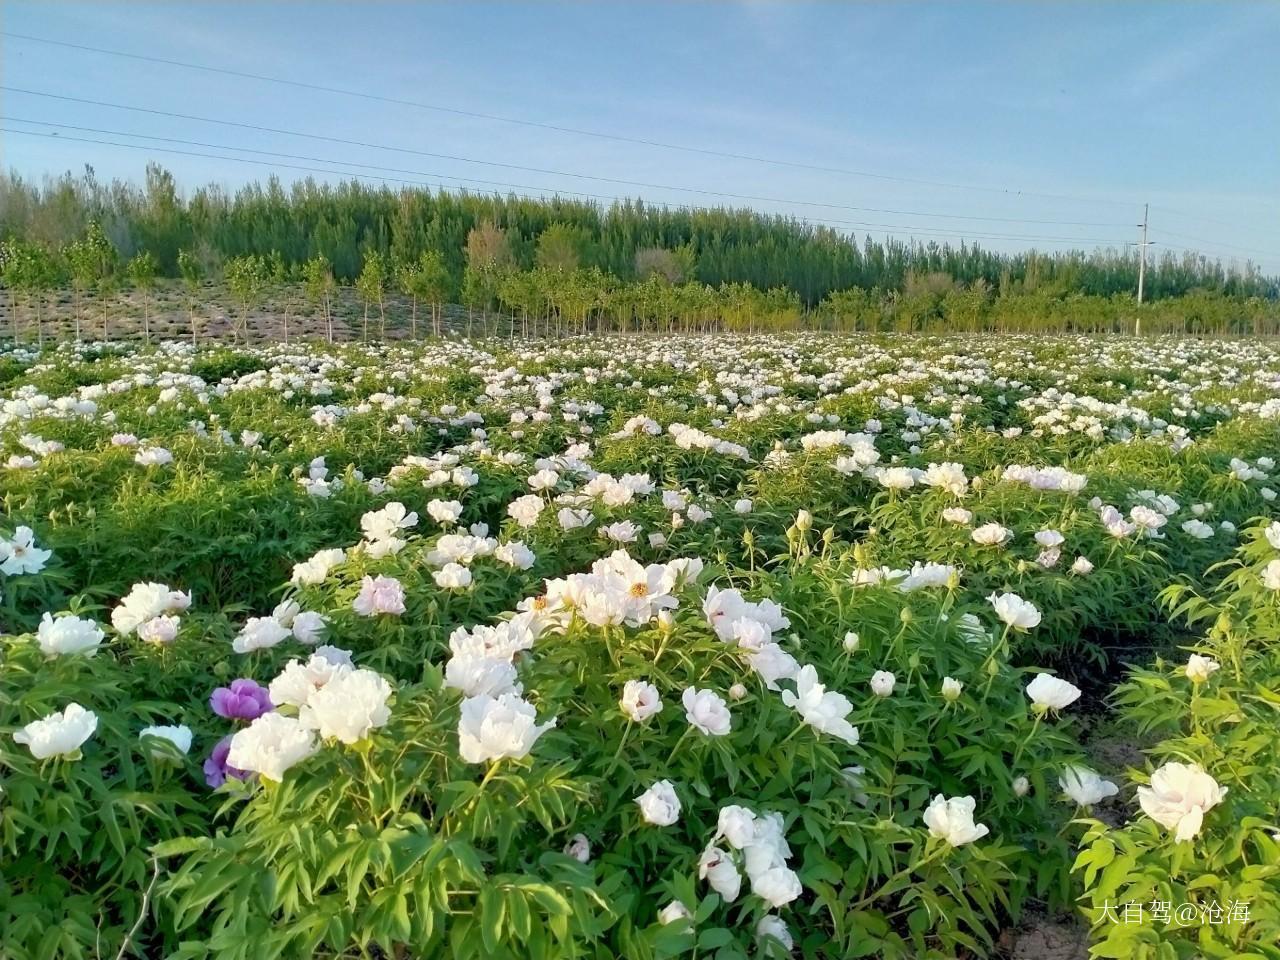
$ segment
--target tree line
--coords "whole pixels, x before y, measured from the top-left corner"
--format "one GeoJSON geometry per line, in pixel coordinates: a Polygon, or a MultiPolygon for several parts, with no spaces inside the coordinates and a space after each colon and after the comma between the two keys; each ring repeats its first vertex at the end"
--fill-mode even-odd
{"type": "MultiPolygon", "coordinates": [[[[357,181],[321,185],[308,178],[286,190],[275,178],[229,194],[211,185],[183,198],[170,172],[151,164],[141,187],[119,181],[102,185],[90,169],[35,185],[13,174],[0,177],[0,277],[13,303],[22,295],[39,334],[45,294],[70,286],[75,299],[76,334],[96,309],[106,330],[108,304],[126,283],[143,299],[143,335],[149,337],[149,295],[160,277],[186,285],[192,314],[204,283],[217,279],[237,303],[235,333],[247,333],[248,315],[275,291],[293,283],[331,334],[333,300],[339,285],[350,285],[363,305],[362,331],[387,329],[389,296],[408,306],[407,326],[440,334],[444,304],[462,303],[470,323],[504,319],[526,336],[596,331],[755,330],[810,326],[847,330],[961,330],[1070,329],[1098,332],[1132,326],[1138,261],[1130,251],[998,254],[975,246],[856,239],[789,218],[731,209],[672,210],[630,201],[606,207],[584,202],[369,187],[357,181]]],[[[1147,268],[1149,326],[1193,332],[1260,332],[1274,323],[1280,283],[1251,267],[1232,271],[1204,257],[1166,253],[1147,268]]]]}

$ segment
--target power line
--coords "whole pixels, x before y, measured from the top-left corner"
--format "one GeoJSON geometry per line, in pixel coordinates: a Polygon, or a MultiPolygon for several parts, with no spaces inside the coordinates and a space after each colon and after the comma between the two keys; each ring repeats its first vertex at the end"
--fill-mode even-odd
{"type": "MultiPolygon", "coordinates": [[[[0,132],[29,136],[204,158],[347,177],[356,180],[369,180],[425,186],[433,185],[431,180],[412,179],[357,173],[349,170],[331,169],[178,149],[38,132],[0,126],[0,132]]],[[[798,217],[774,213],[772,217],[810,223],[847,224],[868,227],[907,231],[913,235],[949,238],[1077,244],[1085,243],[1114,244],[1118,242],[1110,239],[976,233],[949,233],[932,230],[922,230],[909,225],[863,223],[858,221],[798,217]]],[[[433,178],[511,187],[515,189],[543,190],[543,194],[581,196],[618,202],[630,199],[586,194],[570,190],[540,188],[435,174],[421,174],[433,178]]],[[[197,144],[211,149],[240,150],[247,152],[262,152],[238,147],[197,144]]],[[[644,201],[664,208],[689,209],[706,209],[644,201]]],[[[316,158],[314,162],[339,164],[346,161],[332,161],[316,158]]],[[[143,135],[124,133],[119,135],[147,138],[143,135]]],[[[499,191],[479,191],[500,196],[499,191]]],[[[349,166],[367,166],[352,162],[349,166]]]]}
{"type": "Polygon", "coordinates": [[[1166,213],[1178,217],[1224,227],[1234,230],[1239,229],[1239,226],[1228,222],[1195,214],[1188,213],[1161,206],[1153,206],[1152,209],[1166,213]]]}
{"type": "MultiPolygon", "coordinates": [[[[963,215],[871,207],[807,200],[744,194],[578,173],[428,151],[235,121],[187,114],[0,85],[0,89],[21,94],[191,121],[199,122],[358,147],[507,169],[649,189],[658,189],[753,202],[764,202],[863,212],[957,220],[969,220],[998,223],[1022,223],[1043,225],[1124,228],[1125,224],[963,215]]],[[[118,131],[95,131],[121,135],[118,131]]]]}
{"type": "Polygon", "coordinates": [[[1263,256],[1280,258],[1280,253],[1218,241],[1212,241],[1181,234],[1162,228],[1159,232],[1166,235],[1184,240],[1189,240],[1198,244],[1234,249],[1263,256]]]}
{"type": "Polygon", "coordinates": [[[1032,197],[1125,207],[1136,207],[1131,203],[1102,198],[1028,191],[1012,188],[929,180],[738,153],[615,134],[520,118],[474,111],[273,76],[68,42],[9,31],[0,31],[0,36],[101,54],[277,84],[331,94],[335,94],[419,109],[576,135],[717,157],[887,181],[952,189],[963,189],[998,193],[1007,196],[1032,197]]]}

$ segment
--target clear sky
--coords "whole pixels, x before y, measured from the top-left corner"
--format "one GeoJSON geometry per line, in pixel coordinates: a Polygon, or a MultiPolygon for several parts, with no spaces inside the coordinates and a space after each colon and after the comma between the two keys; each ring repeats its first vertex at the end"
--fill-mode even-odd
{"type": "Polygon", "coordinates": [[[1,164],[31,178],[92,165],[100,178],[139,179],[148,158],[173,169],[183,187],[214,180],[229,187],[276,172],[286,181],[309,174],[284,164],[486,190],[579,193],[702,206],[727,204],[792,214],[856,233],[957,241],[965,235],[996,249],[1114,246],[1137,240],[1143,201],[1150,202],[1153,250],[1194,248],[1218,258],[1249,257],[1274,274],[1280,265],[1280,3],[800,3],[267,3],[61,3],[3,0],[0,9],[1,164]],[[334,87],[420,104],[773,161],[766,163],[507,122],[31,42],[14,33],[334,87]],[[14,88],[362,142],[359,146],[38,96],[14,88]],[[73,137],[146,145],[146,150],[73,141],[73,137]],[[218,149],[142,139],[142,135],[217,145],[218,149]],[[246,148],[311,158],[302,160],[239,152],[246,148]],[[221,160],[164,152],[160,149],[222,154],[221,160]]]}

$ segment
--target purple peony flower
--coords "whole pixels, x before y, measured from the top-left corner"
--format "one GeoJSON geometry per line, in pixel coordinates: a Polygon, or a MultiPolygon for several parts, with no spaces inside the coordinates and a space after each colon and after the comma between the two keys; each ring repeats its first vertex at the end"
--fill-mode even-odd
{"type": "Polygon", "coordinates": [[[215,689],[209,700],[210,706],[214,713],[225,718],[245,720],[251,721],[273,709],[268,690],[251,679],[241,678],[232,681],[229,686],[215,689]]]}
{"type": "Polygon", "coordinates": [[[254,775],[250,772],[227,765],[227,759],[231,745],[232,736],[228,735],[220,740],[214,747],[203,765],[203,770],[207,784],[212,788],[216,788],[222,785],[228,776],[245,781],[254,775]]]}

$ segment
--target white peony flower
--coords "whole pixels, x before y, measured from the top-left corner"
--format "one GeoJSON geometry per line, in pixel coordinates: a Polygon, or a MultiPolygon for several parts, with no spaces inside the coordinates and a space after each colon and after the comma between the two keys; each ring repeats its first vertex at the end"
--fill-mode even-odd
{"type": "Polygon", "coordinates": [[[427,504],[427,512],[435,521],[444,526],[451,526],[457,523],[463,511],[463,505],[458,500],[446,501],[434,499],[427,504]]]}
{"type": "Polygon", "coordinates": [[[70,655],[82,653],[92,656],[96,653],[106,633],[93,621],[72,615],[66,615],[55,619],[48,613],[44,613],[37,631],[37,641],[42,653],[48,656],[70,655]]]}
{"type": "Polygon", "coordinates": [[[436,583],[441,589],[457,590],[464,589],[470,586],[472,582],[472,572],[467,568],[457,563],[450,562],[432,575],[436,583]]]}
{"type": "Polygon", "coordinates": [[[136,635],[144,642],[159,645],[168,645],[174,641],[180,628],[180,618],[172,615],[161,615],[141,623],[136,629],[136,635]]]}
{"type": "Polygon", "coordinates": [[[686,713],[686,718],[691,725],[708,736],[722,736],[730,733],[732,718],[726,702],[712,690],[698,690],[690,686],[683,691],[682,700],[686,713]]]}
{"type": "Polygon", "coordinates": [[[294,565],[292,570],[291,583],[298,585],[316,585],[324,581],[333,568],[346,560],[345,550],[338,548],[321,550],[308,560],[294,565]]]}
{"type": "Polygon", "coordinates": [[[518,498],[507,505],[507,512],[517,523],[521,528],[528,528],[534,525],[545,505],[544,501],[536,495],[530,494],[518,498]]]}
{"type": "Polygon", "coordinates": [[[29,526],[21,525],[16,527],[13,537],[8,540],[0,539],[0,572],[7,576],[14,576],[36,574],[42,571],[52,555],[52,551],[38,548],[35,543],[34,532],[29,526]]]}
{"type": "Polygon", "coordinates": [[[536,554],[521,541],[512,541],[495,548],[494,555],[496,560],[516,569],[527,570],[531,568],[536,560],[536,554]]]}
{"type": "Polygon", "coordinates": [[[1269,562],[1260,575],[1261,581],[1266,588],[1273,591],[1280,591],[1280,559],[1276,559],[1269,562]]]}
{"type": "Polygon", "coordinates": [[[292,631],[273,617],[250,617],[233,642],[232,647],[233,651],[240,654],[248,653],[256,650],[274,647],[284,640],[292,636],[292,631]]]}
{"type": "Polygon", "coordinates": [[[699,878],[704,879],[720,896],[723,902],[731,904],[738,896],[741,890],[742,878],[730,855],[713,845],[707,847],[699,857],[699,878]]]}
{"type": "Polygon", "coordinates": [[[629,680],[624,685],[623,693],[619,703],[620,709],[632,721],[642,723],[662,710],[663,706],[657,687],[645,681],[629,680]]]}
{"type": "Polygon", "coordinates": [[[1211,525],[1197,519],[1191,519],[1186,521],[1181,525],[1181,529],[1186,533],[1196,539],[1204,540],[1211,539],[1215,534],[1215,528],[1211,525]]]}
{"type": "Polygon", "coordinates": [[[780,908],[798,898],[803,891],[798,875],[787,866],[776,866],[751,876],[752,892],[768,902],[775,908],[780,908]]]}
{"type": "Polygon", "coordinates": [[[466,697],[485,695],[495,697],[505,693],[521,694],[522,689],[517,680],[517,669],[511,661],[486,656],[455,655],[446,664],[445,683],[448,688],[459,690],[466,697]]]}
{"type": "Polygon", "coordinates": [[[318,647],[305,664],[293,658],[269,685],[268,690],[271,703],[278,707],[287,705],[301,708],[307,702],[313,693],[323,687],[338,675],[353,668],[350,654],[333,647],[318,647]]]}
{"type": "MultiPolygon", "coordinates": [[[[191,729],[183,724],[175,726],[149,726],[141,730],[139,738],[154,737],[167,741],[182,755],[188,754],[192,744],[193,734],[191,729]]],[[[169,754],[163,749],[153,749],[152,756],[158,759],[170,759],[169,754]]]]}
{"type": "Polygon", "coordinates": [[[1280,521],[1272,521],[1264,531],[1264,536],[1270,546],[1277,550],[1280,550],[1280,521]]]}
{"type": "Polygon", "coordinates": [[[979,545],[994,546],[1001,546],[1013,537],[1012,531],[998,523],[990,522],[974,529],[971,533],[972,540],[979,545]]]}
{"type": "Polygon", "coordinates": [[[761,941],[767,955],[768,951],[768,940],[776,941],[788,954],[794,950],[795,943],[792,934],[784,921],[775,915],[765,914],[758,922],[756,928],[756,936],[761,941]]]}
{"type": "Polygon", "coordinates": [[[665,925],[684,920],[692,920],[692,914],[684,904],[678,901],[673,900],[658,912],[658,922],[665,925]]]}
{"type": "Polygon", "coordinates": [[[314,611],[302,611],[294,616],[291,630],[294,637],[298,642],[310,646],[317,645],[322,638],[328,620],[321,614],[314,611]]]}
{"type": "Polygon", "coordinates": [[[382,614],[399,615],[405,612],[405,594],[402,586],[397,579],[380,575],[376,577],[367,575],[362,578],[361,589],[351,606],[358,615],[368,617],[382,614]]]}
{"type": "Polygon", "coordinates": [[[717,830],[714,840],[725,838],[734,849],[744,849],[754,841],[755,835],[756,815],[750,810],[740,805],[726,805],[720,809],[717,822],[717,830]]]}
{"type": "Polygon", "coordinates": [[[940,489],[957,497],[963,497],[967,491],[969,482],[962,465],[954,462],[931,463],[926,469],[922,478],[924,484],[940,489]]]}
{"type": "Polygon", "coordinates": [[[992,593],[988,598],[1000,620],[1016,630],[1026,630],[1036,627],[1041,621],[1041,613],[1032,603],[1013,593],[1006,593],[998,595],[992,593]]]}
{"type": "Polygon", "coordinates": [[[846,719],[853,708],[849,700],[841,694],[827,691],[818,681],[815,668],[810,665],[802,668],[796,678],[797,693],[783,690],[782,701],[789,707],[795,709],[805,723],[852,746],[859,742],[859,731],[846,719]]]}
{"type": "Polygon", "coordinates": [[[964,684],[952,677],[945,677],[942,682],[941,689],[941,694],[943,698],[949,701],[955,701],[960,697],[964,684]]]}
{"type": "Polygon", "coordinates": [[[291,631],[295,617],[301,612],[300,603],[288,598],[277,605],[270,615],[275,621],[291,631]]]}
{"type": "Polygon", "coordinates": [[[779,690],[778,681],[786,679],[795,679],[801,667],[794,657],[785,651],[776,643],[766,643],[757,650],[746,652],[746,659],[749,665],[764,682],[769,690],[779,690]]]}
{"type": "Polygon", "coordinates": [[[923,815],[924,822],[932,836],[942,839],[952,846],[959,846],[975,841],[988,834],[989,830],[985,824],[975,824],[974,817],[976,802],[972,796],[947,798],[940,794],[934,798],[923,815]]]}
{"type": "Polygon", "coordinates": [[[870,685],[874,694],[879,697],[888,697],[892,695],[896,682],[896,678],[894,674],[888,671],[879,670],[875,672],[870,681],[870,685]]]}
{"type": "Polygon", "coordinates": [[[569,856],[584,864],[590,861],[591,855],[591,847],[589,839],[583,833],[576,833],[564,847],[564,853],[569,856]]]}
{"type": "Polygon", "coordinates": [[[1193,839],[1201,830],[1204,814],[1223,800],[1228,792],[1198,765],[1175,762],[1167,762],[1152,774],[1150,786],[1138,787],[1137,796],[1141,807],[1146,814],[1167,829],[1174,831],[1176,842],[1193,839]]]}
{"type": "Polygon", "coordinates": [[[1065,794],[1080,806],[1089,807],[1117,793],[1119,788],[1115,783],[1104,779],[1094,771],[1084,767],[1072,765],[1065,768],[1059,779],[1059,783],[1065,794]]]}
{"type": "Polygon", "coordinates": [[[112,612],[111,619],[114,629],[123,636],[134,633],[141,624],[163,615],[181,612],[190,606],[191,595],[170,589],[167,585],[151,582],[135,584],[121,602],[112,612]]]}
{"type": "Polygon", "coordinates": [[[1071,683],[1046,673],[1037,675],[1026,687],[1026,694],[1033,702],[1036,712],[1057,711],[1062,709],[1074,702],[1081,696],[1082,691],[1071,683]]]}
{"type": "Polygon", "coordinates": [[[280,782],[289,768],[313,755],[319,748],[314,731],[295,718],[276,712],[267,712],[233,735],[226,761],[229,766],[259,774],[265,779],[280,782]]]}
{"type": "Polygon", "coordinates": [[[634,800],[640,808],[641,814],[646,823],[658,826],[670,826],[678,821],[681,810],[681,803],[670,781],[664,779],[655,783],[634,800]]]}
{"type": "Polygon", "coordinates": [[[73,759],[78,758],[81,745],[95,732],[98,722],[97,715],[76,703],[71,703],[64,710],[55,712],[39,720],[29,723],[13,734],[14,741],[27,746],[35,759],[42,760],[57,756],[64,756],[73,759]]]}
{"type": "Polygon", "coordinates": [[[1041,547],[1048,549],[1061,546],[1065,540],[1064,536],[1058,530],[1047,529],[1036,532],[1034,538],[1041,547]]]}
{"type": "Polygon", "coordinates": [[[1078,556],[1072,564],[1071,569],[1071,573],[1081,576],[1086,576],[1091,573],[1094,569],[1093,563],[1083,556],[1078,556]]]}
{"type": "Polygon", "coordinates": [[[542,492],[554,489],[559,482],[561,476],[556,471],[549,469],[542,469],[527,478],[528,487],[537,492],[542,492]]]}
{"type": "Polygon", "coordinates": [[[532,705],[513,693],[505,693],[495,698],[483,695],[465,698],[462,703],[458,727],[460,756],[468,763],[478,763],[505,758],[521,758],[527,755],[540,736],[556,725],[555,717],[540,725],[536,723],[536,711],[532,705]]]}
{"type": "Polygon", "coordinates": [[[1184,669],[1186,677],[1194,683],[1206,682],[1213,673],[1220,669],[1220,664],[1213,659],[1196,654],[1191,654],[1184,669]]]}
{"type": "Polygon", "coordinates": [[[391,716],[388,702],[393,692],[389,683],[375,671],[364,669],[337,672],[331,680],[311,693],[299,710],[299,719],[305,726],[317,730],[322,739],[335,738],[350,746],[366,739],[372,731],[385,725],[391,716]]]}
{"type": "Polygon", "coordinates": [[[367,512],[361,517],[360,526],[365,538],[370,541],[388,540],[396,537],[399,531],[406,530],[416,525],[418,521],[417,512],[409,512],[402,503],[394,501],[385,505],[381,510],[367,512]]]}

